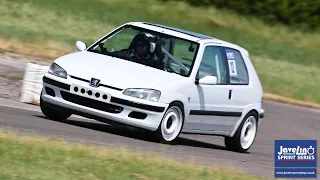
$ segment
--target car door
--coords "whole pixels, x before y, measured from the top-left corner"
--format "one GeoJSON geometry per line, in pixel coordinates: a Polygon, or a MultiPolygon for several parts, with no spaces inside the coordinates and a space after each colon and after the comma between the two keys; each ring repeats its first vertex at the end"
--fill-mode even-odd
{"type": "Polygon", "coordinates": [[[217,82],[215,85],[199,84],[193,84],[191,91],[190,106],[191,108],[189,116],[189,121],[185,124],[185,128],[193,131],[210,132],[225,134],[231,131],[233,127],[233,123],[236,119],[240,117],[238,112],[234,110],[231,106],[232,104],[230,95],[232,94],[229,84],[229,71],[228,64],[226,60],[226,56],[224,48],[220,46],[213,45],[207,44],[204,48],[196,79],[202,78],[206,76],[212,76],[212,75],[217,77],[217,82]]]}
{"type": "MultiPolygon", "coordinates": [[[[243,112],[247,105],[251,104],[252,96],[256,96],[252,93],[256,92],[253,90],[255,86],[250,86],[249,83],[249,75],[247,67],[245,63],[243,54],[238,50],[233,48],[227,47],[223,47],[224,51],[226,55],[226,58],[228,63],[229,75],[228,80],[229,78],[229,87],[231,92],[230,95],[229,107],[230,111],[241,112],[243,112]]],[[[235,125],[239,119],[240,118],[234,118],[230,123],[230,124],[235,125]]]]}

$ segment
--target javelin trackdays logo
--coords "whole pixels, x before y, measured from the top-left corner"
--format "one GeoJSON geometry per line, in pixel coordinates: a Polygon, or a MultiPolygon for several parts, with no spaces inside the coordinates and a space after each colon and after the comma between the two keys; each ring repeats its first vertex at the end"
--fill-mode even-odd
{"type": "Polygon", "coordinates": [[[315,149],[314,147],[310,145],[309,147],[305,147],[299,146],[291,148],[282,146],[279,147],[278,156],[278,161],[287,162],[306,162],[315,161],[315,149]]]}

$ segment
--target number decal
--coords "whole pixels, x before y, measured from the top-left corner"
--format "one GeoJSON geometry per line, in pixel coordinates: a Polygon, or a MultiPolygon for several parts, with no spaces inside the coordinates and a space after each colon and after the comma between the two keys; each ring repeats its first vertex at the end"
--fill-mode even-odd
{"type": "Polygon", "coordinates": [[[230,76],[237,76],[237,72],[235,60],[228,60],[229,68],[229,70],[230,76]]]}

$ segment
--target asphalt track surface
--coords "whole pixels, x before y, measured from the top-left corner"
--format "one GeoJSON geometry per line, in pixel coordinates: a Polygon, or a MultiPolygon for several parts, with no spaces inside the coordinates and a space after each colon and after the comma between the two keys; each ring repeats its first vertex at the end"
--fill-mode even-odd
{"type": "Polygon", "coordinates": [[[59,122],[53,121],[46,118],[42,115],[38,106],[32,106],[4,99],[0,99],[0,128],[8,128],[22,132],[61,138],[73,142],[88,143],[97,145],[126,147],[138,151],[152,151],[170,157],[182,160],[188,160],[207,165],[230,167],[239,169],[249,174],[273,178],[273,174],[274,162],[273,158],[274,154],[274,140],[279,139],[320,139],[320,111],[311,109],[271,102],[265,101],[264,106],[266,115],[262,123],[255,142],[249,152],[244,154],[232,152],[225,149],[222,137],[197,135],[180,135],[175,145],[166,145],[153,142],[146,134],[132,130],[119,127],[113,127],[93,120],[76,117],[72,117],[65,121],[59,122]]]}

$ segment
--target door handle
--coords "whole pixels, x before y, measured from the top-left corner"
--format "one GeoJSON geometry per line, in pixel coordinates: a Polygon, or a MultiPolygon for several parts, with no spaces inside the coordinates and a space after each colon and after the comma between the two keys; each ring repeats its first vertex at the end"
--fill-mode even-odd
{"type": "Polygon", "coordinates": [[[232,94],[232,90],[229,90],[229,99],[231,99],[232,94]]]}

